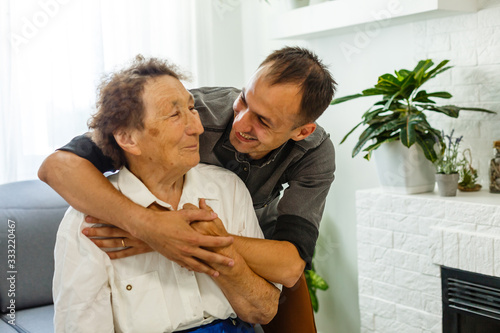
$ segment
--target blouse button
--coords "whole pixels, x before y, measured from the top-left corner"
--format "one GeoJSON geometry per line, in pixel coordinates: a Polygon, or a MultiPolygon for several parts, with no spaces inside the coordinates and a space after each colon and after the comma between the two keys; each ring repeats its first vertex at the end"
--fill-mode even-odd
{"type": "Polygon", "coordinates": [[[128,291],[132,290],[132,284],[131,286],[130,284],[126,286],[126,290],[128,290],[128,291]]]}

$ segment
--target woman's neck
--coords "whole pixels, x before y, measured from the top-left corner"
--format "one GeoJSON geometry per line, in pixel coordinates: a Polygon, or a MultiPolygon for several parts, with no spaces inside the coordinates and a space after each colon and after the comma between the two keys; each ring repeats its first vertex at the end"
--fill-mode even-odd
{"type": "Polygon", "coordinates": [[[139,178],[144,185],[149,189],[149,191],[159,199],[171,205],[174,210],[177,210],[180,200],[184,183],[184,176],[187,170],[182,170],[168,169],[162,166],[162,167],[147,165],[142,166],[136,163],[129,165],[129,169],[135,176],[139,178]]]}

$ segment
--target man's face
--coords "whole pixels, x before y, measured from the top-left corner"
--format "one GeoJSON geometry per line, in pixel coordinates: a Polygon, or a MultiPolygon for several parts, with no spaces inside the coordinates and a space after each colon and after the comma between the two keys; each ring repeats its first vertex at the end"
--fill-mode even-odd
{"type": "Polygon", "coordinates": [[[181,82],[173,77],[167,75],[151,79],[145,84],[143,98],[145,110],[144,129],[138,136],[140,146],[143,157],[148,159],[149,163],[187,171],[187,170],[199,163],[199,136],[203,130],[198,114],[194,107],[193,97],[184,87],[181,82]]]}
{"type": "Polygon", "coordinates": [[[302,129],[297,126],[300,118],[299,113],[302,94],[299,86],[292,84],[283,84],[271,85],[265,75],[269,69],[265,66],[259,69],[250,80],[233,105],[234,113],[234,120],[230,135],[230,142],[239,152],[247,154],[253,159],[259,159],[264,157],[273,150],[277,148],[290,139],[295,139],[302,129]]]}

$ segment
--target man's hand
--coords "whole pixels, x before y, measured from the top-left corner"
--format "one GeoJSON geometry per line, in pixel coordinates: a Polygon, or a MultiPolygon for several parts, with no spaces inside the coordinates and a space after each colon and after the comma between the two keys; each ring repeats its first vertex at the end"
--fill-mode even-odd
{"type": "MultiPolygon", "coordinates": [[[[204,235],[213,236],[221,236],[226,237],[230,235],[225,228],[221,220],[218,217],[214,219],[209,221],[196,221],[191,223],[191,227],[198,232],[204,235]]],[[[212,208],[206,204],[205,199],[200,199],[199,208],[205,210],[209,212],[213,212],[212,208]]],[[[183,208],[186,209],[197,209],[197,207],[191,204],[185,204],[183,208]]]]}
{"type": "Polygon", "coordinates": [[[149,227],[149,230],[139,237],[145,241],[154,249],[181,266],[194,271],[208,274],[215,277],[220,276],[218,272],[203,262],[213,262],[225,266],[234,266],[233,259],[220,254],[215,253],[204,248],[223,247],[230,245],[234,241],[233,237],[208,236],[197,232],[189,225],[195,221],[199,221],[212,220],[218,216],[214,213],[201,209],[184,209],[177,211],[153,211],[160,208],[156,206],[151,206],[152,212],[158,216],[149,227]]]}
{"type": "MultiPolygon", "coordinates": [[[[131,234],[117,227],[111,226],[101,226],[97,227],[86,228],[81,231],[97,246],[106,252],[111,259],[118,259],[153,251],[153,250],[148,244],[137,238],[132,236],[131,234]],[[120,248],[122,247],[127,247],[124,249],[113,251],[106,251],[106,249],[115,248],[120,248]]],[[[84,219],[89,223],[103,223],[95,218],[88,216],[84,219]]]]}
{"type": "MultiPolygon", "coordinates": [[[[87,232],[88,236],[111,237],[119,237],[112,240],[92,240],[97,246],[104,247],[115,246],[119,247],[124,246],[120,240],[124,238],[125,245],[134,247],[125,250],[110,252],[112,257],[121,258],[147,252],[151,249],[156,250],[167,258],[177,263],[181,266],[194,271],[217,277],[220,273],[203,262],[213,262],[225,266],[234,266],[233,259],[210,251],[204,248],[225,247],[233,243],[233,237],[219,237],[203,235],[191,228],[190,223],[202,220],[212,220],[218,216],[214,213],[194,207],[177,211],[160,211],[159,206],[151,206],[148,210],[150,216],[138,235],[134,236],[120,229],[111,227],[97,228],[87,228],[82,231],[87,232]]],[[[93,222],[102,222],[95,219],[89,219],[93,222]]]]}

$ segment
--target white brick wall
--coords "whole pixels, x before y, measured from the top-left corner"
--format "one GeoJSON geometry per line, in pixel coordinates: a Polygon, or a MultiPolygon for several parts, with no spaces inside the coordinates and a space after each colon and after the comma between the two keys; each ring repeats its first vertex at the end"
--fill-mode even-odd
{"type": "MultiPolygon", "coordinates": [[[[477,113],[462,112],[458,119],[453,119],[440,115],[429,115],[429,121],[437,128],[442,128],[448,133],[454,128],[456,134],[465,136],[461,149],[471,148],[473,154],[474,166],[478,169],[480,181],[484,187],[488,187],[488,179],[489,161],[493,155],[492,142],[500,139],[500,0],[479,0],[479,12],[415,22],[413,30],[417,41],[417,48],[416,59],[432,58],[436,62],[449,58],[454,68],[426,84],[427,91],[442,90],[451,92],[454,96],[448,104],[472,106],[488,108],[497,111],[498,115],[488,115],[477,113]]],[[[440,99],[439,104],[448,102],[440,99]]]]}
{"type": "Polygon", "coordinates": [[[379,189],[356,191],[358,246],[359,298],[361,317],[361,332],[373,332],[386,333],[395,332],[436,333],[441,332],[441,284],[439,267],[442,265],[500,277],[500,195],[492,194],[485,190],[475,193],[459,193],[457,197],[443,198],[434,193],[414,195],[390,194],[379,189]]]}

